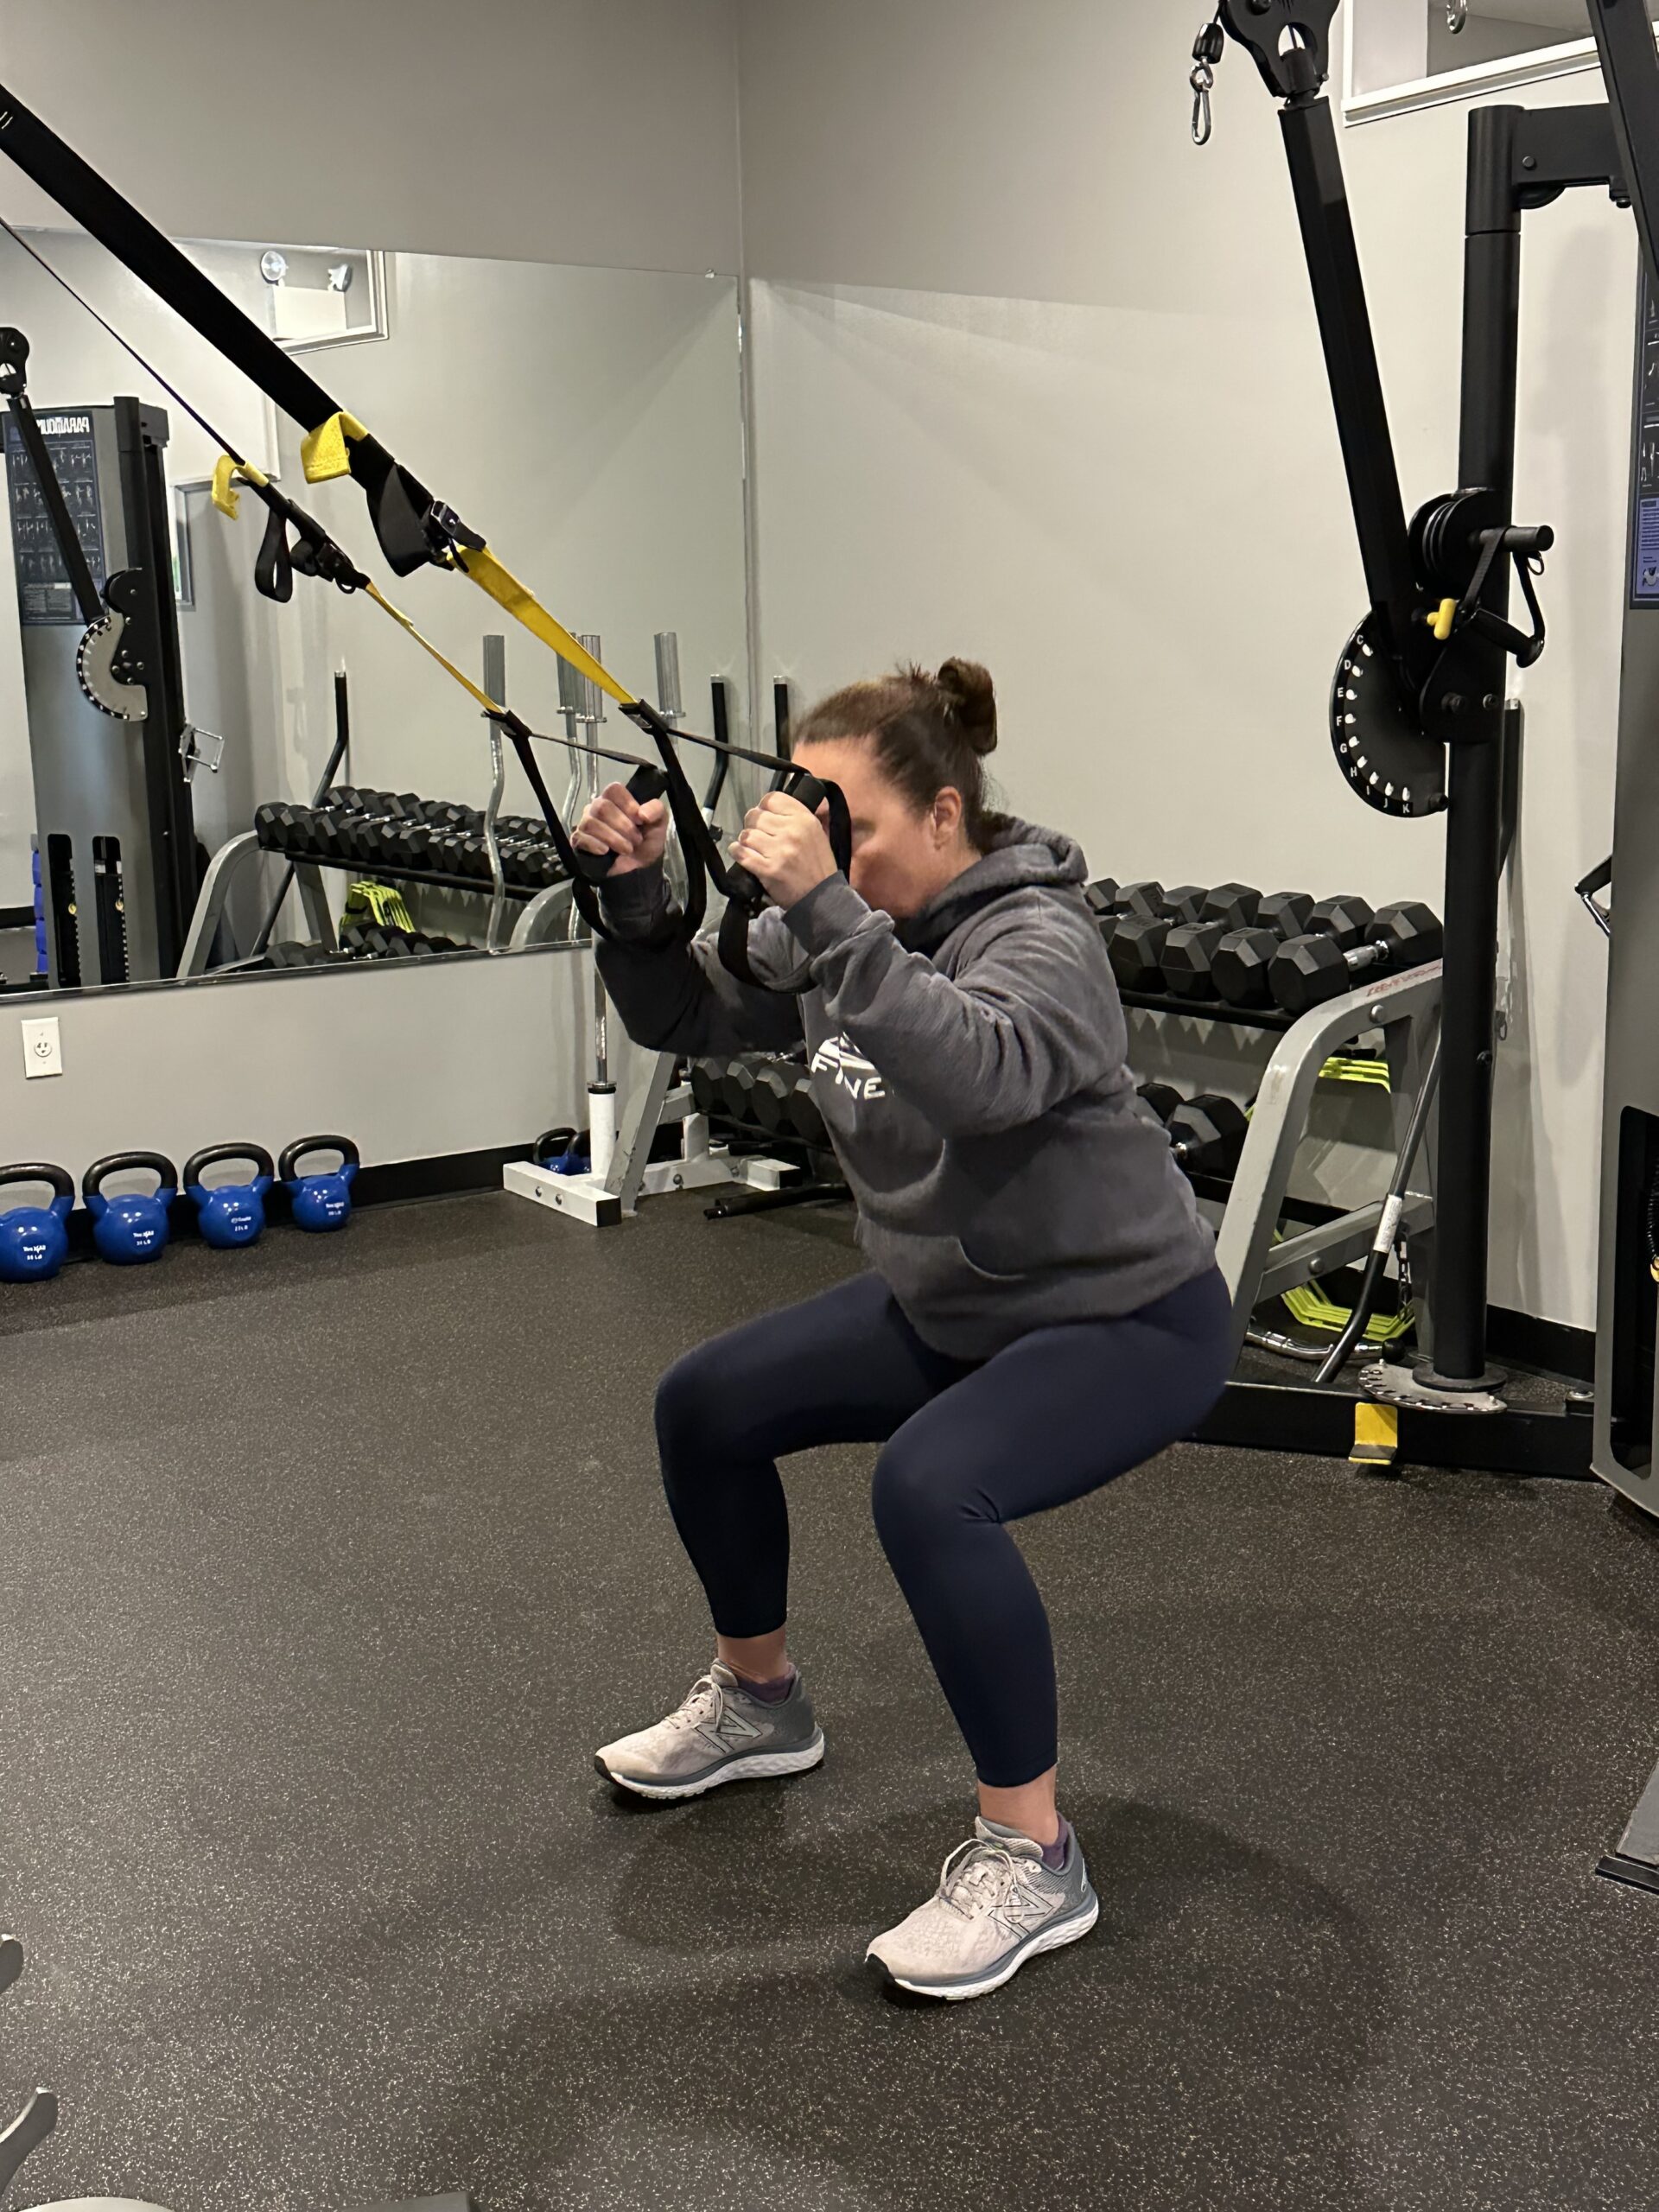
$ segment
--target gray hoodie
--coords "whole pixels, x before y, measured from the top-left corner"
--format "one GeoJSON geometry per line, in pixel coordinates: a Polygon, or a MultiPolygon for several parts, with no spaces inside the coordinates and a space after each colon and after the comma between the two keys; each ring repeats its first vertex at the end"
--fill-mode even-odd
{"type": "Polygon", "coordinates": [[[600,971],[631,1037],[645,1046],[702,1058],[807,1044],[814,1093],[859,1211],[859,1243],[924,1340],[950,1357],[985,1358],[1036,1326],[1126,1314],[1168,1294],[1214,1265],[1213,1242],[1161,1130],[1138,1108],[1127,1063],[1127,1024],[1104,948],[1081,891],[1086,864],[1071,839],[1018,822],[918,916],[897,925],[836,876],[785,912],[768,908],[751,932],[751,963],[768,981],[808,985],[800,995],[744,987],[722,969],[709,937],[682,945],[660,867],[612,879],[603,887],[607,920],[626,942],[599,946],[600,971]]]}

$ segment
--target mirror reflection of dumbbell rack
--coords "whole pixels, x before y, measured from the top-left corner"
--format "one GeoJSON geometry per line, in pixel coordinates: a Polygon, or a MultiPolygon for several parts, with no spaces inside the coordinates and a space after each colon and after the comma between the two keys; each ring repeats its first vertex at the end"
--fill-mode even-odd
{"type": "MultiPolygon", "coordinates": [[[[454,895],[493,899],[493,887],[479,810],[454,802],[427,800],[414,793],[392,793],[341,787],[315,804],[273,801],[256,809],[253,829],[230,839],[214,855],[202,885],[179,972],[182,976],[205,972],[238,878],[267,853],[289,861],[317,948],[315,962],[293,957],[265,961],[268,966],[318,965],[338,948],[320,871],[330,869],[391,885],[410,884],[454,895]],[[441,864],[459,854],[466,856],[466,868],[441,864]]],[[[497,825],[504,870],[503,904],[519,913],[511,938],[514,946],[538,941],[569,900],[569,884],[544,825],[512,816],[497,825]]],[[[427,950],[485,950],[429,929],[394,933],[423,940],[427,950]]]]}

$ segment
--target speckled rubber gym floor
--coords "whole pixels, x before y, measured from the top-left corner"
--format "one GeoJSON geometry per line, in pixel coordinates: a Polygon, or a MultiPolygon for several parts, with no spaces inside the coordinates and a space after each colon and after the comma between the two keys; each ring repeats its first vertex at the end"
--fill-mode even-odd
{"type": "Polygon", "coordinates": [[[357,2199],[467,2187],[489,2212],[959,2212],[959,2208],[1643,2209],[1659,2202],[1659,1901],[1594,1878],[1659,1754],[1659,1533],[1600,1487],[1442,1475],[1375,1479],[1332,1463],[1186,1446],[1022,1534],[1057,1628],[1067,1753],[1063,1790],[1103,1904],[1099,1931],[977,2005],[936,2009],[885,1994],[859,1967],[864,1942],[919,1901],[969,1822],[969,1770],[868,1522],[867,1450],[832,1450],[794,1463],[795,1643],[830,1740],[823,1769],[660,1811],[614,1802],[589,1764],[592,1746],[676,1702],[709,1652],[704,1615],[656,1485],[649,1413],[656,1372],[702,1337],[853,1268],[842,1216],[801,1214],[709,1225],[696,1198],[656,1200],[633,1225],[598,1236],[497,1195],[362,1213],[337,1240],[276,1230],[251,1253],[179,1247],[154,1269],[76,1265],[54,1285],[0,1293],[8,1416],[0,1459],[0,1923],[25,1939],[29,1971],[0,2004],[0,2125],[38,2081],[63,2097],[59,2133],[24,2166],[12,2203],[108,2190],[188,2212],[330,2212],[357,2199]]]}

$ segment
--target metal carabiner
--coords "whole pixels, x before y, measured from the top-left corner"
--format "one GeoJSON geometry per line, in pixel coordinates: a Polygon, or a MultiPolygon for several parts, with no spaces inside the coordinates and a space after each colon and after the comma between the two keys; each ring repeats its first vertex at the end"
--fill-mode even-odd
{"type": "Polygon", "coordinates": [[[1201,31],[1192,50],[1193,67],[1189,80],[1193,97],[1192,135],[1194,145],[1203,147],[1210,142],[1212,127],[1211,95],[1214,82],[1214,69],[1224,53],[1225,38],[1218,13],[1201,31]]]}
{"type": "Polygon", "coordinates": [[[1213,73],[1208,67],[1201,65],[1192,71],[1190,81],[1194,96],[1192,125],[1192,143],[1199,148],[1210,143],[1212,129],[1211,92],[1213,83],[1213,73]]]}
{"type": "Polygon", "coordinates": [[[1446,17],[1447,31],[1452,35],[1459,35],[1465,28],[1469,15],[1468,0],[1446,0],[1446,17]]]}

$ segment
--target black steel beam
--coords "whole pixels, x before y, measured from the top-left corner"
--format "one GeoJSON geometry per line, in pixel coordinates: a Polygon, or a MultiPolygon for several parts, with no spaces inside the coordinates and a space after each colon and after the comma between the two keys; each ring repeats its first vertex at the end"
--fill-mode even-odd
{"type": "MultiPolygon", "coordinates": [[[[1554,1411],[1511,1408],[1501,1414],[1448,1413],[1428,1408],[1398,1406],[1398,1445],[1394,1465],[1463,1469],[1525,1477],[1590,1479],[1593,1425],[1586,1408],[1554,1411]]],[[[1356,1409],[1370,1402],[1352,1394],[1305,1386],[1232,1381],[1220,1403],[1193,1433],[1190,1440],[1246,1449],[1301,1452],[1346,1459],[1354,1447],[1356,1409]]]]}
{"type": "Polygon", "coordinates": [[[1329,103],[1321,99],[1281,109],[1281,120],[1368,592],[1371,603],[1386,619],[1389,647],[1395,654],[1412,652],[1411,619],[1415,592],[1402,498],[1346,190],[1329,103]]]}

